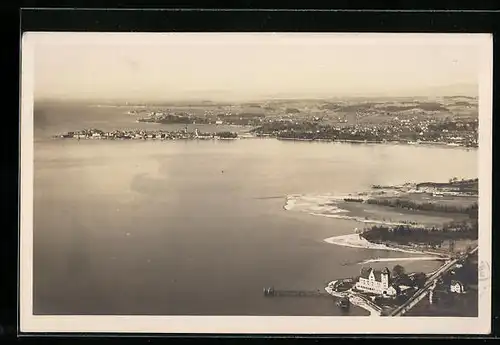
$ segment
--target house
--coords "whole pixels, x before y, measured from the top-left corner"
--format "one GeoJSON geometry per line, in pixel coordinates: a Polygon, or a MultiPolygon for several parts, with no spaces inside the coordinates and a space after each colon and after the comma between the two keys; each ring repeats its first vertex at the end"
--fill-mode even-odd
{"type": "Polygon", "coordinates": [[[387,291],[384,295],[384,291],[382,295],[385,297],[392,297],[400,294],[402,290],[401,289],[398,285],[394,284],[392,284],[387,290],[387,291]]]}
{"type": "Polygon", "coordinates": [[[390,272],[388,268],[385,268],[381,271],[375,270],[371,268],[362,268],[360,277],[357,283],[356,281],[355,288],[359,290],[388,297],[398,295],[398,288],[391,283],[390,272]]]}
{"type": "Polygon", "coordinates": [[[454,293],[459,293],[457,294],[465,293],[465,288],[463,284],[459,281],[455,280],[452,280],[450,284],[450,291],[454,293]]]}

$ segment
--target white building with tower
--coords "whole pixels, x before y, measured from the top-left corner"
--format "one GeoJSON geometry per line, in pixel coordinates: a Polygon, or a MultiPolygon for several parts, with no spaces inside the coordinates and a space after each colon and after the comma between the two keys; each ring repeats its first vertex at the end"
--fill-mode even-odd
{"type": "Polygon", "coordinates": [[[391,285],[391,280],[389,268],[385,268],[381,271],[370,268],[362,268],[360,277],[357,283],[356,281],[355,288],[361,291],[375,294],[390,297],[397,295],[397,289],[391,285]]]}

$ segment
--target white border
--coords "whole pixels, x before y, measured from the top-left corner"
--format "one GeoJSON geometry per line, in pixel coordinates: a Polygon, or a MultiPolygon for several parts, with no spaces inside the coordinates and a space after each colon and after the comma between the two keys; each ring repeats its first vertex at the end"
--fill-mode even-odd
{"type": "MultiPolygon", "coordinates": [[[[491,325],[491,280],[481,280],[479,284],[479,316],[475,318],[417,317],[371,318],[369,323],[361,317],[280,317],[246,316],[33,316],[32,278],[33,272],[33,105],[34,52],[35,43],[43,41],[44,37],[57,35],[61,44],[75,44],[75,33],[25,33],[22,39],[21,146],[21,169],[20,248],[20,305],[20,333],[44,332],[153,333],[272,334],[466,334],[489,334],[491,325]]],[[[151,44],[159,36],[185,42],[200,39],[196,43],[239,41],[244,37],[250,42],[276,42],[276,37],[283,43],[292,41],[302,44],[319,44],[332,35],[342,39],[343,44],[372,44],[397,39],[404,44],[424,44],[437,38],[436,43],[445,38],[452,44],[459,44],[469,40],[477,45],[481,60],[479,103],[480,130],[479,137],[479,178],[480,182],[479,201],[479,261],[487,264],[487,277],[491,276],[491,205],[492,137],[492,35],[488,34],[321,34],[272,34],[255,33],[201,34],[101,33],[79,33],[79,42],[96,44],[106,35],[113,35],[116,43],[135,37],[143,44],[151,44]]]]}

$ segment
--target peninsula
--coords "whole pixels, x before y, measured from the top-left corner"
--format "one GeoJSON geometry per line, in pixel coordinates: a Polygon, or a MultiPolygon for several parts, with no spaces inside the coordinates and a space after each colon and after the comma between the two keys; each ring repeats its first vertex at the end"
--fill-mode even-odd
{"type": "Polygon", "coordinates": [[[333,237],[325,240],[326,242],[339,245],[380,249],[398,249],[399,251],[445,253],[449,251],[453,252],[458,242],[461,246],[474,245],[478,240],[478,179],[462,179],[452,178],[448,182],[438,183],[429,182],[396,186],[373,186],[372,191],[359,193],[354,196],[342,197],[327,201],[322,200],[317,204],[312,203],[309,207],[304,208],[305,213],[314,210],[313,215],[354,220],[366,225],[363,229],[356,228],[353,234],[333,237]]]}
{"type": "Polygon", "coordinates": [[[135,117],[137,123],[148,123],[162,125],[169,124],[243,126],[248,127],[248,133],[257,137],[270,137],[283,140],[318,141],[363,143],[388,143],[455,146],[474,148],[478,148],[478,97],[458,96],[427,98],[414,97],[404,98],[360,98],[300,100],[273,100],[228,104],[209,102],[182,104],[128,106],[127,115],[135,117]]]}

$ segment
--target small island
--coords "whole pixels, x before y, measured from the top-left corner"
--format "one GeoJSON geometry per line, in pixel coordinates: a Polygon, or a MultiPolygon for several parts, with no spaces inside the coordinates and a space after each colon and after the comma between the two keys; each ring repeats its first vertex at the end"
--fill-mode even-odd
{"type": "Polygon", "coordinates": [[[147,113],[145,117],[138,118],[136,122],[144,122],[162,124],[210,124],[223,125],[256,126],[261,124],[265,116],[265,114],[261,112],[246,112],[232,113],[231,111],[223,113],[206,112],[203,114],[194,114],[188,111],[154,111],[147,113]]]}
{"type": "Polygon", "coordinates": [[[175,131],[153,130],[155,131],[138,129],[134,130],[121,130],[105,131],[97,129],[86,129],[78,131],[71,131],[54,137],[54,138],[73,139],[119,140],[160,140],[201,139],[223,140],[232,139],[239,139],[240,137],[237,132],[224,131],[209,133],[203,133],[196,129],[192,132],[189,132],[186,127],[182,130],[175,131]]]}

